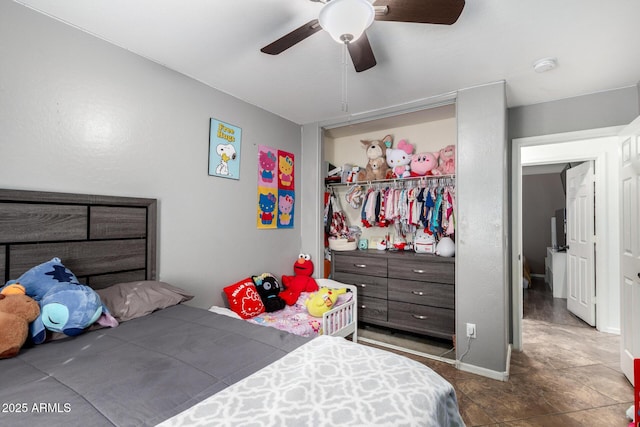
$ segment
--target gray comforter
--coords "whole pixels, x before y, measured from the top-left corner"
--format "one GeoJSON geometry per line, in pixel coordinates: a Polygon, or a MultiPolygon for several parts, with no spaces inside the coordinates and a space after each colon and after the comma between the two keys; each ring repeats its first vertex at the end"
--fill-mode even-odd
{"type": "Polygon", "coordinates": [[[272,328],[262,327],[193,307],[178,305],[124,323],[114,329],[102,329],[71,338],[24,349],[17,358],[0,360],[0,426],[152,426],[175,415],[279,359],[309,340],[272,328]]]}

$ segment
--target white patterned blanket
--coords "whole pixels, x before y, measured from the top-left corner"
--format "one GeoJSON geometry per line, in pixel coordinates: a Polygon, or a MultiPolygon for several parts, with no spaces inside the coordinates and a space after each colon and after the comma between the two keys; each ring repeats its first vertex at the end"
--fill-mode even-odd
{"type": "Polygon", "coordinates": [[[164,422],[159,426],[334,426],[338,425],[361,426],[424,426],[445,427],[465,426],[459,414],[455,393],[451,384],[427,367],[413,360],[382,350],[353,343],[342,338],[329,336],[319,336],[270,365],[164,422]]]}

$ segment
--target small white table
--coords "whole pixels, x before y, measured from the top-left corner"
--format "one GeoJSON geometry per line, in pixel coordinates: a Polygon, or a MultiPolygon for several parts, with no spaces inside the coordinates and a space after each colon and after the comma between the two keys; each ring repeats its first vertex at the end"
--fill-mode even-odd
{"type": "Polygon", "coordinates": [[[545,278],[553,293],[553,298],[567,298],[566,271],[567,260],[565,251],[560,252],[549,247],[548,246],[547,251],[545,278]]]}

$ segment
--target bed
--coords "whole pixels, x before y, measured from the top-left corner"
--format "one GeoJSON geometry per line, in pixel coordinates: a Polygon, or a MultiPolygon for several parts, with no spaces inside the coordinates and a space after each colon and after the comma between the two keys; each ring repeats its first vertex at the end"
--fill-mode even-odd
{"type": "MultiPolygon", "coordinates": [[[[453,387],[430,369],[410,359],[333,336],[303,337],[273,328],[263,327],[179,302],[123,321],[116,327],[91,330],[77,336],[23,348],[17,357],[0,360],[0,425],[59,426],[66,425],[121,426],[262,425],[284,426],[385,425],[463,426],[453,387]]],[[[7,281],[56,255],[81,281],[100,291],[112,290],[115,284],[134,284],[139,291],[158,284],[156,269],[156,200],[152,199],[4,190],[0,190],[0,273],[7,281]]]]}
{"type": "MultiPolygon", "coordinates": [[[[341,283],[331,279],[322,278],[315,281],[320,288],[325,287],[332,289],[347,289],[346,293],[339,296],[334,306],[319,318],[311,316],[308,312],[305,302],[311,296],[312,292],[302,292],[294,304],[285,306],[284,309],[273,312],[264,312],[244,320],[257,325],[272,327],[304,337],[314,337],[320,335],[329,335],[343,337],[351,337],[352,341],[357,342],[357,288],[353,285],[341,283]]],[[[229,308],[227,303],[226,307],[215,306],[209,307],[210,311],[236,318],[241,319],[240,315],[229,308]]]]}

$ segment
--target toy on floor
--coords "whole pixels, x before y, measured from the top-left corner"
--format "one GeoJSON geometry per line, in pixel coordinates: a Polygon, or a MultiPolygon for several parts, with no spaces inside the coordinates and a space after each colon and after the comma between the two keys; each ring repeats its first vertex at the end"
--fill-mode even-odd
{"type": "Polygon", "coordinates": [[[314,269],[314,265],[308,254],[300,254],[293,267],[295,276],[289,276],[283,275],[282,280],[284,290],[278,295],[284,300],[287,305],[293,305],[298,299],[302,291],[303,292],[313,292],[319,289],[315,280],[312,276],[314,269]]]}
{"type": "Polygon", "coordinates": [[[23,293],[9,293],[7,294],[0,294],[0,358],[8,358],[16,356],[26,341],[29,331],[29,323],[36,319],[40,313],[40,309],[37,302],[23,293]]]}
{"type": "Polygon", "coordinates": [[[333,289],[325,287],[321,287],[318,291],[311,294],[305,302],[305,304],[310,315],[316,317],[322,317],[324,313],[330,310],[334,305],[337,300],[339,295],[343,294],[347,291],[346,288],[337,289],[333,289]]]}

